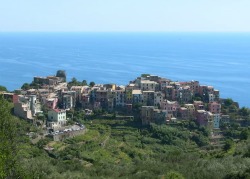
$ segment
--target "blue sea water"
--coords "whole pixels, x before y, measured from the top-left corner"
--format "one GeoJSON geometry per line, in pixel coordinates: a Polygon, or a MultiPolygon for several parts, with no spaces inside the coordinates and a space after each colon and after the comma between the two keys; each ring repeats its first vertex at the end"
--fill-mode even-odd
{"type": "Polygon", "coordinates": [[[245,106],[250,107],[250,99],[249,95],[250,87],[250,33],[139,33],[0,33],[0,85],[4,85],[10,90],[20,88],[23,83],[32,81],[33,76],[45,76],[55,74],[58,69],[62,69],[66,70],[68,79],[75,77],[80,81],[84,79],[89,82],[126,84],[144,72],[168,78],[177,81],[199,80],[201,84],[208,85],[212,85],[221,91],[221,97],[226,98],[231,98],[240,103],[240,106],[245,106]]]}

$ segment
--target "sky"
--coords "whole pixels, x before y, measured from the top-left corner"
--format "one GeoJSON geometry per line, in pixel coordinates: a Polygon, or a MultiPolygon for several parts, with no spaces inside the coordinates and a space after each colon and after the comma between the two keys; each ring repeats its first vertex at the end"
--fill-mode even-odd
{"type": "Polygon", "coordinates": [[[250,0],[0,0],[0,32],[17,31],[64,31],[62,32],[73,31],[102,32],[170,32],[191,32],[195,31],[208,32],[250,32],[250,0]]]}

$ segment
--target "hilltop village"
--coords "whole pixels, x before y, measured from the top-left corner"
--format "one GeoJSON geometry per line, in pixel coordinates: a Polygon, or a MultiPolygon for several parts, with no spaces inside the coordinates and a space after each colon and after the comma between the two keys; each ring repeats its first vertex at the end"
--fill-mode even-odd
{"type": "Polygon", "coordinates": [[[68,83],[66,81],[66,76],[64,71],[59,70],[55,76],[39,77],[34,77],[32,84],[24,84],[20,90],[15,90],[15,93],[5,93],[4,95],[12,99],[14,106],[14,115],[33,122],[44,114],[44,109],[48,110],[43,126],[55,136],[67,133],[68,136],[73,136],[78,133],[81,134],[85,132],[85,127],[82,123],[77,123],[68,127],[67,121],[69,120],[66,115],[68,111],[77,107],[84,111],[86,115],[91,115],[97,111],[106,111],[115,114],[122,111],[124,116],[133,116],[140,118],[142,125],[147,125],[151,123],[164,124],[176,122],[180,120],[194,120],[201,126],[205,126],[210,130],[219,129],[221,123],[228,123],[230,119],[229,115],[221,113],[221,105],[224,100],[220,98],[220,92],[211,86],[201,85],[199,81],[175,82],[168,79],[153,75],[144,74],[132,81],[130,81],[128,85],[124,86],[113,84],[95,84],[91,81],[90,85],[80,83],[75,79],[68,83]],[[137,114],[133,113],[137,108],[137,114]]]}
{"type": "Polygon", "coordinates": [[[239,108],[239,104],[231,99],[221,99],[219,91],[210,86],[202,85],[197,81],[180,82],[148,74],[143,74],[125,85],[107,84],[96,84],[85,80],[79,81],[75,78],[67,81],[65,71],[59,70],[56,75],[44,77],[33,77],[32,83],[24,83],[21,88],[9,93],[5,87],[0,87],[0,117],[3,131],[0,137],[3,144],[1,151],[6,151],[8,157],[5,163],[9,161],[16,161],[22,170],[27,172],[25,178],[163,178],[168,175],[172,177],[165,178],[197,178],[238,178],[242,176],[249,176],[250,148],[250,109],[245,107],[239,108]],[[19,151],[18,155],[14,152],[8,151],[19,151]],[[16,150],[17,145],[21,146],[16,150]]]}

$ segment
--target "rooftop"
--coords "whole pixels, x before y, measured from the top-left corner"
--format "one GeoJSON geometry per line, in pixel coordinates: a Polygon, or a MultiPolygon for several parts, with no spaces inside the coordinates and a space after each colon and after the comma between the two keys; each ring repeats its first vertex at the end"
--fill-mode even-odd
{"type": "Polygon", "coordinates": [[[132,94],[142,94],[141,90],[134,90],[133,89],[132,94]]]}
{"type": "Polygon", "coordinates": [[[146,80],[142,80],[141,83],[145,83],[156,84],[156,82],[154,81],[146,80]]]}
{"type": "Polygon", "coordinates": [[[185,106],[195,106],[192,104],[185,104],[185,106]]]}
{"type": "Polygon", "coordinates": [[[167,100],[167,103],[170,104],[176,104],[178,102],[174,101],[171,101],[167,100]]]}
{"type": "Polygon", "coordinates": [[[154,93],[154,91],[143,91],[143,93],[154,93]]]}
{"type": "Polygon", "coordinates": [[[203,110],[197,110],[198,113],[205,113],[207,111],[203,110]]]}
{"type": "Polygon", "coordinates": [[[61,112],[67,112],[65,110],[59,109],[53,109],[53,111],[58,113],[61,112]]]}
{"type": "Polygon", "coordinates": [[[197,104],[203,104],[203,102],[201,101],[195,101],[192,103],[197,104]]]}

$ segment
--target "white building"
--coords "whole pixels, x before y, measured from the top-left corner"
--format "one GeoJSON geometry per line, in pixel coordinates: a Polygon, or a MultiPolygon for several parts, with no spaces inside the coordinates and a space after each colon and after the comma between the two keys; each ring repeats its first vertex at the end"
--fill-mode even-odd
{"type": "Polygon", "coordinates": [[[61,128],[61,127],[66,125],[67,120],[66,119],[66,111],[64,110],[55,109],[53,110],[48,111],[48,124],[47,122],[48,127],[49,127],[53,129],[57,129],[61,128]]]}

